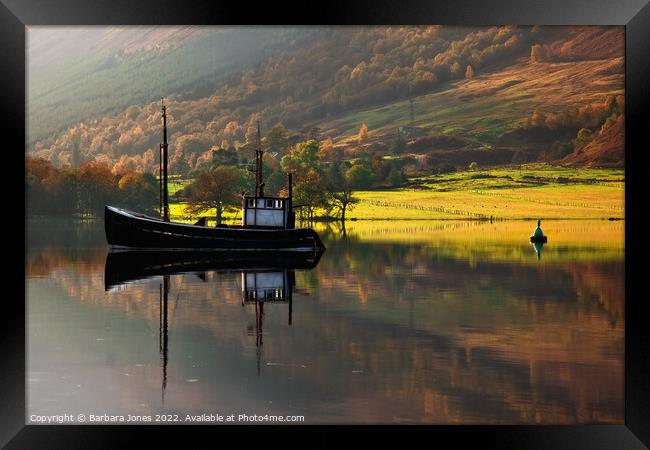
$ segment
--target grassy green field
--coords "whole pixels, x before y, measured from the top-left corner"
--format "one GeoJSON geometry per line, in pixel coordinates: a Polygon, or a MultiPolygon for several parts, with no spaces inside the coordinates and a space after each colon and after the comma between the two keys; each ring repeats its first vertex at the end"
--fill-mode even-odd
{"type": "MultiPolygon", "coordinates": [[[[515,219],[624,219],[624,184],[625,178],[623,170],[566,168],[541,164],[528,164],[520,166],[458,172],[410,179],[407,187],[392,189],[361,191],[354,194],[360,201],[348,214],[348,218],[359,220],[483,220],[492,218],[496,220],[515,219]]],[[[193,222],[197,218],[185,212],[185,203],[171,203],[171,214],[174,221],[193,222]]],[[[241,212],[227,212],[225,217],[227,224],[241,220],[241,212]]],[[[175,180],[170,186],[170,195],[183,186],[186,182],[175,180]]],[[[202,215],[214,216],[214,210],[202,215]]]]}
{"type": "Polygon", "coordinates": [[[515,167],[468,171],[411,179],[409,187],[390,190],[360,192],[356,194],[360,201],[347,217],[354,219],[490,219],[528,219],[533,218],[556,219],[624,219],[624,170],[566,168],[541,164],[529,164],[515,167]]]}

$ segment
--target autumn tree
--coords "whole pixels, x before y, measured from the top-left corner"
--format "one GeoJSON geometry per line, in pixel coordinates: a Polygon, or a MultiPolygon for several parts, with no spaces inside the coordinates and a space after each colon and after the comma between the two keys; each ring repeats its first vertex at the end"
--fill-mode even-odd
{"type": "Polygon", "coordinates": [[[545,113],[539,109],[535,109],[532,114],[530,118],[527,119],[527,125],[530,127],[541,127],[546,126],[547,121],[547,117],[545,113]]]}
{"type": "Polygon", "coordinates": [[[238,157],[237,152],[234,147],[223,148],[221,147],[213,147],[212,156],[212,164],[216,167],[222,165],[234,165],[238,163],[238,157]]]}
{"type": "Polygon", "coordinates": [[[281,124],[277,124],[270,130],[266,137],[265,146],[267,151],[274,152],[279,152],[280,154],[284,154],[288,147],[288,133],[285,127],[281,124]]]}
{"type": "Polygon", "coordinates": [[[472,66],[470,65],[468,65],[466,69],[465,76],[466,79],[471,80],[474,76],[474,70],[472,66]]]}
{"type": "Polygon", "coordinates": [[[574,141],[574,145],[576,148],[582,146],[591,140],[593,136],[593,132],[590,130],[586,128],[581,128],[578,132],[574,141]]]}
{"type": "Polygon", "coordinates": [[[224,166],[219,166],[200,173],[197,177],[185,190],[188,200],[188,204],[187,211],[193,214],[199,214],[214,208],[216,211],[216,221],[218,225],[222,223],[222,217],[223,213],[240,205],[241,201],[241,192],[250,190],[250,175],[244,170],[232,167],[224,166]]]}
{"type": "Polygon", "coordinates": [[[336,161],[342,160],[344,156],[344,152],[342,146],[335,146],[332,139],[328,137],[328,138],[321,142],[319,150],[319,158],[323,161],[331,162],[336,161]]]}
{"type": "Polygon", "coordinates": [[[248,145],[257,145],[257,128],[252,126],[249,126],[246,131],[245,134],[245,143],[248,145]]]}
{"type": "Polygon", "coordinates": [[[531,52],[530,59],[531,63],[539,63],[544,61],[545,60],[545,56],[543,47],[539,44],[536,44],[531,47],[531,52]]]}
{"type": "Polygon", "coordinates": [[[153,212],[158,203],[159,186],[156,177],[150,173],[139,173],[132,171],[115,173],[106,162],[90,161],[83,162],[79,165],[61,168],[56,167],[44,159],[28,157],[26,161],[26,183],[27,205],[29,213],[52,215],[61,215],[70,217],[76,214],[97,216],[102,213],[104,206],[110,204],[146,212],[153,212]]]}
{"type": "Polygon", "coordinates": [[[368,127],[366,123],[363,123],[360,128],[359,130],[358,137],[358,143],[360,144],[364,142],[367,138],[368,134],[368,127]]]}
{"type": "Polygon", "coordinates": [[[327,172],[327,176],[325,186],[327,190],[328,206],[330,210],[336,211],[342,223],[345,223],[346,212],[352,209],[354,204],[358,203],[359,199],[353,195],[353,186],[345,175],[345,166],[338,161],[331,164],[327,172]]]}
{"type": "Polygon", "coordinates": [[[301,216],[303,211],[306,211],[308,221],[312,219],[317,208],[327,206],[327,198],[326,191],[321,174],[315,170],[309,169],[304,173],[294,185],[293,194],[293,203],[296,208],[300,208],[301,216]]]}
{"type": "MultiPolygon", "coordinates": [[[[50,214],[55,212],[60,197],[63,184],[63,180],[62,171],[54,166],[48,161],[42,158],[31,157],[26,157],[25,172],[26,205],[28,213],[35,214],[50,214]]],[[[71,206],[69,202],[67,206],[71,206]]]]}
{"type": "Polygon", "coordinates": [[[158,181],[155,176],[150,173],[144,173],[140,174],[132,172],[128,172],[119,179],[118,186],[120,193],[119,199],[117,203],[131,209],[142,211],[154,211],[159,202],[159,188],[158,181]]]}
{"type": "Polygon", "coordinates": [[[457,61],[453,63],[450,68],[450,72],[455,76],[461,76],[462,72],[462,68],[459,62],[457,61]]]}
{"type": "Polygon", "coordinates": [[[187,174],[190,169],[186,156],[182,147],[178,146],[175,150],[173,155],[170,161],[169,168],[170,172],[177,174],[187,174]]]}
{"type": "Polygon", "coordinates": [[[225,126],[222,134],[224,139],[227,140],[230,145],[236,146],[240,145],[245,138],[245,133],[241,126],[237,123],[239,122],[233,120],[233,121],[228,122],[225,126]]]}
{"type": "Polygon", "coordinates": [[[116,177],[112,173],[110,168],[106,165],[89,161],[81,164],[74,173],[74,181],[76,185],[77,197],[77,211],[83,214],[93,214],[102,211],[105,205],[111,203],[115,196],[117,189],[116,177]]]}

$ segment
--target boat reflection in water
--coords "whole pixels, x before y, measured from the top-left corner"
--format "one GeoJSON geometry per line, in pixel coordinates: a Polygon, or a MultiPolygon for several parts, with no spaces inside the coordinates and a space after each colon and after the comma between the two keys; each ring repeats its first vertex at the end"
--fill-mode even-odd
{"type": "Polygon", "coordinates": [[[254,307],[255,315],[255,335],[257,351],[257,375],[260,376],[261,355],[263,340],[263,331],[264,307],[265,303],[279,304],[284,303],[288,303],[288,325],[291,326],[292,316],[292,293],[295,286],[295,270],[256,270],[254,271],[243,271],[241,275],[242,287],[242,306],[250,305],[254,307]]]}
{"type": "Polygon", "coordinates": [[[203,278],[205,272],[221,272],[307,270],[316,267],[321,256],[322,251],[306,252],[267,252],[263,253],[234,251],[235,252],[207,251],[127,251],[110,251],[107,255],[106,259],[104,283],[107,291],[130,282],[160,276],[194,273],[203,278]]]}
{"type": "Polygon", "coordinates": [[[288,326],[292,321],[292,293],[295,286],[295,270],[312,270],[319,262],[322,252],[277,252],[262,254],[247,252],[137,251],[112,251],[107,254],[104,281],[105,290],[110,291],[137,281],[161,277],[159,301],[159,348],[162,372],[162,399],[164,405],[164,395],[167,383],[168,343],[168,303],[170,287],[170,276],[193,273],[205,281],[207,272],[222,273],[241,272],[242,292],[242,307],[251,306],[255,312],[255,335],[257,351],[257,373],[259,377],[263,335],[264,303],[288,304],[288,326]]]}

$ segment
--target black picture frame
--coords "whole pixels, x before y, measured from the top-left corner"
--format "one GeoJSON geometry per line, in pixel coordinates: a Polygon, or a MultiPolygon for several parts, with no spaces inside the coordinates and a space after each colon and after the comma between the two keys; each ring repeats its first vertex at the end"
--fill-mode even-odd
{"type": "MultiPolygon", "coordinates": [[[[643,448],[650,445],[650,354],[644,302],[642,218],[649,201],[643,194],[644,153],[650,150],[650,136],[646,124],[650,93],[650,4],[642,0],[582,0],[522,1],[512,0],[427,2],[412,0],[393,1],[387,0],[291,4],[267,2],[254,6],[246,2],[183,0],[148,0],[144,1],[110,0],[93,1],[73,0],[0,0],[0,91],[5,171],[17,173],[16,167],[24,167],[25,123],[25,30],[29,25],[64,25],[303,24],[357,24],[530,25],[624,25],[626,40],[625,68],[626,124],[625,245],[626,249],[625,318],[625,425],[541,426],[460,426],[360,427],[365,436],[383,436],[386,430],[398,432],[397,437],[421,437],[432,443],[444,439],[458,447],[469,443],[488,447],[557,449],[566,448],[643,448]],[[301,15],[289,18],[291,9],[301,15]]],[[[2,374],[0,410],[0,444],[12,448],[128,448],[134,437],[168,440],[170,432],[194,442],[216,432],[242,435],[249,427],[171,426],[25,426],[25,305],[17,295],[5,295],[2,308],[2,374]]],[[[21,250],[16,248],[16,253],[6,251],[9,272],[5,277],[20,281],[20,266],[11,258],[21,250]]],[[[305,426],[300,431],[316,431],[324,443],[331,435],[327,428],[305,426]]],[[[276,433],[277,427],[256,427],[255,431],[266,437],[276,433]]],[[[13,198],[12,211],[24,204],[24,197],[13,198]]],[[[2,217],[9,230],[16,227],[7,217],[2,217]]],[[[17,243],[14,230],[8,240],[17,243]]],[[[12,192],[5,186],[5,198],[12,192]]],[[[279,427],[293,432],[295,427],[279,427]]]]}

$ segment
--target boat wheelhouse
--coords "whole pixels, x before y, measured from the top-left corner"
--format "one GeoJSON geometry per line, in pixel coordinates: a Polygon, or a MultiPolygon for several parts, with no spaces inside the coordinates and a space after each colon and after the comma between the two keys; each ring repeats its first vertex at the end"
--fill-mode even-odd
{"type": "Polygon", "coordinates": [[[255,227],[274,228],[289,229],[294,227],[295,219],[292,209],[291,198],[269,197],[252,197],[244,196],[242,204],[242,227],[255,227]]]}

